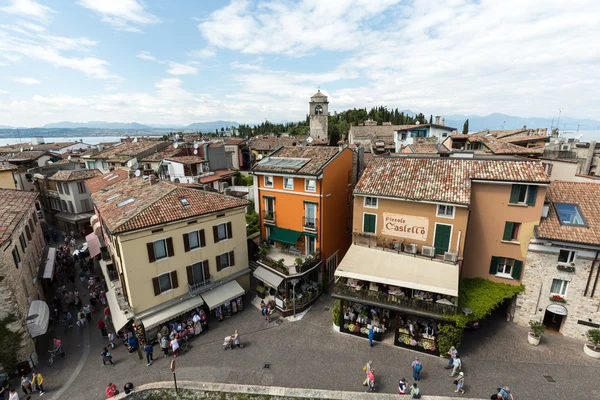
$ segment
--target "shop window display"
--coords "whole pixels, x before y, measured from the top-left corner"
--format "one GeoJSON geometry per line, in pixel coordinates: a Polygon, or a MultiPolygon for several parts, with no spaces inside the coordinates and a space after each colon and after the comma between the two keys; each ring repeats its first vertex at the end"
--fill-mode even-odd
{"type": "Polygon", "coordinates": [[[227,318],[230,318],[231,316],[239,311],[243,310],[243,302],[241,297],[238,298],[218,306],[214,309],[215,315],[219,321],[221,321],[227,318]]]}
{"type": "Polygon", "coordinates": [[[389,331],[390,311],[386,309],[364,305],[356,303],[346,303],[344,310],[344,322],[341,330],[348,333],[364,337],[368,337],[369,327],[373,326],[374,336],[374,340],[379,341],[383,340],[384,334],[389,331]]]}
{"type": "Polygon", "coordinates": [[[437,322],[435,320],[409,315],[401,314],[397,316],[397,333],[395,342],[397,346],[409,348],[415,348],[415,350],[423,351],[438,355],[439,354],[436,343],[436,338],[438,334],[437,322]]]}

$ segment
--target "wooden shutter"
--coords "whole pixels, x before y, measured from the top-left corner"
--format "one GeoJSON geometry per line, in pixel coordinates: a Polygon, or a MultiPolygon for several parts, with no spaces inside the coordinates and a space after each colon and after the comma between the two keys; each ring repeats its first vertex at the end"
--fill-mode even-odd
{"type": "Polygon", "coordinates": [[[514,223],[510,222],[506,222],[505,225],[503,236],[503,240],[507,241],[511,241],[512,239],[512,233],[514,225],[514,223]]]}
{"type": "Polygon", "coordinates": [[[498,258],[500,257],[492,256],[491,261],[489,272],[489,274],[494,275],[497,273],[498,263],[498,258]]]}
{"type": "Polygon", "coordinates": [[[521,185],[512,185],[512,186],[509,203],[512,204],[517,204],[518,202],[520,191],[521,185]]]}
{"type": "Polygon", "coordinates": [[[213,226],[214,243],[215,243],[219,242],[218,235],[218,226],[214,225],[216,226],[213,226]]]}
{"type": "Polygon", "coordinates": [[[209,262],[210,261],[206,260],[202,262],[203,274],[204,281],[205,280],[210,279],[209,262]]]}
{"type": "Polygon", "coordinates": [[[216,256],[216,261],[217,271],[221,271],[221,261],[220,256],[216,256]]]}
{"type": "Polygon", "coordinates": [[[205,233],[204,229],[203,229],[199,231],[200,241],[200,247],[204,247],[206,246],[205,233]]]}
{"type": "Polygon", "coordinates": [[[227,222],[226,228],[227,230],[227,238],[232,238],[232,224],[231,222],[227,222]]]}
{"type": "Polygon", "coordinates": [[[189,285],[193,285],[194,283],[193,271],[193,267],[190,265],[186,267],[186,268],[188,283],[189,285]]]}
{"type": "Polygon", "coordinates": [[[376,217],[375,215],[369,214],[364,214],[364,232],[371,233],[375,233],[376,217]]]}
{"type": "Polygon", "coordinates": [[[170,237],[166,239],[167,247],[167,253],[169,257],[170,257],[174,256],[173,241],[171,237],[170,237]]]}
{"type": "Polygon", "coordinates": [[[171,278],[172,288],[174,289],[178,288],[178,282],[177,271],[172,271],[170,274],[171,278]]]}
{"type": "Polygon", "coordinates": [[[149,262],[151,263],[156,261],[155,255],[153,242],[149,242],[151,243],[147,243],[147,247],[149,262]]]}
{"type": "Polygon", "coordinates": [[[526,204],[529,206],[535,206],[537,195],[537,190],[538,190],[537,186],[528,185],[528,189],[527,193],[526,204]]]}
{"type": "Polygon", "coordinates": [[[522,265],[523,265],[522,261],[516,260],[515,261],[515,262],[511,272],[511,275],[513,279],[520,279],[522,270],[522,265]]]}
{"type": "Polygon", "coordinates": [[[158,296],[160,293],[160,288],[159,281],[158,277],[154,277],[156,278],[152,278],[153,285],[154,291],[155,296],[158,296]]]}
{"type": "Polygon", "coordinates": [[[33,223],[32,219],[29,219],[29,224],[31,231],[32,235],[35,234],[34,224],[33,223]]]}
{"type": "Polygon", "coordinates": [[[31,232],[29,228],[29,226],[25,225],[25,230],[28,241],[31,241],[31,232]]]}
{"type": "Polygon", "coordinates": [[[187,234],[183,234],[184,249],[186,253],[190,251],[189,238],[189,234],[185,233],[187,234]]]}
{"type": "Polygon", "coordinates": [[[234,251],[230,251],[229,254],[229,266],[234,266],[235,264],[234,251]]]}

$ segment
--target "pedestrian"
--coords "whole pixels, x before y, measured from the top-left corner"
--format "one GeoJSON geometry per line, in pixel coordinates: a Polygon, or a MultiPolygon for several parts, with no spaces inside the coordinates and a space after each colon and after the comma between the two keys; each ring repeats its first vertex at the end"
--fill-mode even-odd
{"type": "Polygon", "coordinates": [[[461,392],[459,393],[463,394],[465,393],[464,386],[464,372],[461,371],[459,374],[458,379],[454,381],[456,385],[456,389],[455,391],[456,393],[461,392]]]}
{"type": "MultiPolygon", "coordinates": [[[[82,284],[85,283],[86,279],[86,273],[84,269],[82,268],[79,275],[79,278],[82,284]]],[[[81,265],[81,262],[80,263],[81,265]]]]}
{"type": "Polygon", "coordinates": [[[506,386],[505,387],[497,389],[498,393],[497,391],[496,397],[497,399],[508,400],[514,400],[512,393],[509,388],[510,387],[506,386]]]}
{"type": "Polygon", "coordinates": [[[367,386],[368,384],[368,375],[371,370],[373,362],[372,360],[369,360],[363,368],[366,374],[366,377],[363,383],[363,386],[367,386]]]}
{"type": "Polygon", "coordinates": [[[453,366],[453,362],[455,355],[456,357],[457,352],[456,348],[453,346],[452,345],[450,349],[447,353],[449,356],[449,361],[445,369],[451,369],[453,366]]]}
{"type": "Polygon", "coordinates": [[[32,382],[35,390],[39,391],[41,396],[46,393],[43,387],[44,379],[42,375],[38,372],[34,371],[32,375],[32,382]]]}
{"type": "Polygon", "coordinates": [[[82,328],[85,324],[86,317],[84,312],[82,311],[84,310],[79,310],[79,312],[77,314],[77,324],[79,328],[82,328]]]}
{"type": "Polygon", "coordinates": [[[147,362],[147,366],[149,366],[152,364],[153,360],[153,348],[152,344],[148,343],[144,346],[144,350],[146,355],[147,362]]]}
{"type": "Polygon", "coordinates": [[[456,354],[453,361],[453,369],[451,374],[450,377],[454,377],[462,368],[462,363],[460,358],[458,354],[456,354]]]}
{"type": "Polygon", "coordinates": [[[124,386],[124,394],[127,396],[134,391],[134,387],[133,383],[129,382],[127,382],[124,386]]]}
{"type": "Polygon", "coordinates": [[[108,338],[109,344],[112,350],[113,349],[115,348],[115,334],[111,331],[112,332],[108,332],[108,338]]]}
{"type": "Polygon", "coordinates": [[[58,352],[57,353],[61,355],[61,359],[65,357],[65,352],[63,351],[62,344],[61,340],[55,338],[53,341],[54,350],[58,352]]]}
{"type": "Polygon", "coordinates": [[[116,385],[112,383],[108,383],[107,387],[105,391],[106,394],[108,398],[111,398],[117,395],[119,392],[116,387],[116,385]]]}
{"type": "Polygon", "coordinates": [[[165,359],[168,355],[169,349],[169,341],[167,337],[163,335],[160,341],[160,343],[165,359]]]}
{"type": "Polygon", "coordinates": [[[108,362],[113,366],[115,365],[112,361],[112,356],[110,353],[110,352],[107,347],[104,347],[101,353],[102,359],[102,364],[103,366],[107,364],[105,363],[108,362]]]}
{"type": "Polygon", "coordinates": [[[266,317],[266,305],[264,301],[265,300],[261,300],[260,307],[261,313],[263,317],[266,317]]]}
{"type": "Polygon", "coordinates": [[[235,330],[234,334],[232,336],[233,343],[235,347],[241,348],[241,339],[238,330],[235,330]]]}
{"type": "Polygon", "coordinates": [[[87,304],[83,306],[83,310],[85,314],[86,320],[87,318],[88,323],[91,323],[92,319],[91,312],[91,308],[89,304],[87,304]]]}
{"type": "Polygon", "coordinates": [[[369,325],[368,336],[369,342],[369,346],[372,347],[373,347],[374,332],[373,327],[372,325],[369,325]]]}
{"type": "Polygon", "coordinates": [[[422,364],[419,359],[420,358],[414,358],[416,359],[412,362],[413,378],[416,381],[420,381],[421,378],[422,364]]]}
{"type": "Polygon", "coordinates": [[[20,400],[20,398],[18,394],[15,390],[14,388],[10,387],[9,390],[9,400],[20,400]]]}
{"type": "Polygon", "coordinates": [[[96,308],[97,302],[97,293],[94,291],[93,290],[90,294],[90,303],[93,308],[96,308]]]}
{"type": "Polygon", "coordinates": [[[417,399],[421,398],[420,390],[418,387],[417,383],[413,383],[413,384],[410,390],[410,394],[413,399],[417,399]]]}
{"type": "Polygon", "coordinates": [[[170,343],[174,357],[177,357],[179,353],[179,343],[177,337],[174,337],[171,341],[170,343]]]}
{"type": "Polygon", "coordinates": [[[101,319],[98,319],[97,324],[97,325],[100,330],[103,337],[107,337],[108,335],[108,333],[106,327],[104,323],[101,319]]]}
{"type": "Polygon", "coordinates": [[[107,302],[106,295],[104,291],[100,291],[99,295],[98,297],[103,307],[107,307],[107,302]]]}
{"type": "Polygon", "coordinates": [[[407,384],[405,378],[401,378],[399,381],[398,386],[398,394],[404,395],[405,393],[406,395],[407,384]]]}
{"type": "Polygon", "coordinates": [[[367,372],[368,383],[368,387],[366,391],[367,392],[371,392],[375,391],[375,386],[374,388],[375,382],[374,370],[372,367],[368,373],[367,372]]]}
{"type": "Polygon", "coordinates": [[[110,309],[108,305],[107,304],[104,308],[103,312],[104,316],[104,320],[108,323],[110,323],[110,309]]]}
{"type": "Polygon", "coordinates": [[[32,383],[30,379],[25,375],[22,375],[21,378],[21,386],[24,393],[26,395],[33,392],[32,387],[32,383]]]}

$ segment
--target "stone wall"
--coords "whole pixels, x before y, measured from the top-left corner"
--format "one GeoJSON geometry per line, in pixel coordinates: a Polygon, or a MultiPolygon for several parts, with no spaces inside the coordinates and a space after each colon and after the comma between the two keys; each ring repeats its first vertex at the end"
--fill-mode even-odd
{"type": "Polygon", "coordinates": [[[578,320],[600,324],[600,314],[598,305],[600,304],[600,285],[596,290],[594,297],[589,297],[598,268],[598,265],[594,269],[586,297],[584,294],[595,252],[574,247],[570,247],[535,244],[531,243],[523,271],[522,282],[527,289],[517,297],[517,304],[514,316],[514,322],[527,328],[529,320],[536,320],[543,321],[547,307],[552,304],[558,304],[564,306],[569,313],[563,319],[560,331],[563,335],[583,340],[590,327],[578,324],[578,320]],[[575,262],[575,272],[567,272],[558,270],[558,256],[561,249],[577,251],[575,262]],[[566,303],[558,303],[550,300],[550,291],[553,279],[560,279],[569,281],[565,297],[566,303]]]}

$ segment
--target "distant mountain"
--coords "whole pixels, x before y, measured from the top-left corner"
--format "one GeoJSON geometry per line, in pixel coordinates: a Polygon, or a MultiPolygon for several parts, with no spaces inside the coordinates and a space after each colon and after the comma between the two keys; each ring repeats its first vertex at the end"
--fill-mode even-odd
{"type": "MultiPolygon", "coordinates": [[[[492,130],[507,129],[518,129],[524,126],[531,128],[548,128],[557,126],[557,118],[529,117],[519,117],[498,113],[494,113],[486,116],[468,115],[451,115],[445,117],[445,124],[458,130],[461,131],[465,120],[469,118],[469,131],[473,132],[488,129],[492,130]]],[[[575,131],[579,125],[580,130],[596,130],[600,129],[600,121],[589,119],[581,119],[566,117],[562,116],[560,120],[560,130],[568,130],[575,131]]]]}
{"type": "Polygon", "coordinates": [[[106,122],[104,121],[93,121],[82,123],[73,122],[67,121],[61,121],[63,122],[52,123],[44,125],[43,128],[66,129],[86,128],[99,129],[136,129],[140,130],[145,129],[153,129],[149,126],[140,124],[135,122],[131,123],[106,122]]]}
{"type": "Polygon", "coordinates": [[[227,121],[217,120],[219,121],[207,122],[193,123],[184,128],[188,130],[195,130],[203,132],[214,132],[216,129],[220,130],[223,126],[223,128],[232,127],[238,127],[239,123],[232,121],[227,121]]]}
{"type": "Polygon", "coordinates": [[[16,129],[13,127],[4,125],[0,125],[0,129],[16,129]]]}
{"type": "Polygon", "coordinates": [[[180,129],[185,128],[185,125],[175,124],[148,124],[149,127],[157,129],[180,129]]]}

